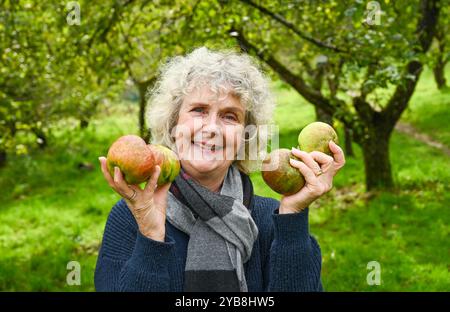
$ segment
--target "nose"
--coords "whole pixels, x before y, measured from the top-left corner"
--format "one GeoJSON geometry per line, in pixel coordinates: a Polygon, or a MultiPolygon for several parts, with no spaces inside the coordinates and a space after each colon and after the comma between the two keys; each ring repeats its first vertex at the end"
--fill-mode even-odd
{"type": "Polygon", "coordinates": [[[220,126],[218,122],[218,118],[217,118],[216,114],[210,114],[208,117],[203,119],[203,122],[202,133],[208,137],[214,138],[215,136],[220,134],[220,126]]]}

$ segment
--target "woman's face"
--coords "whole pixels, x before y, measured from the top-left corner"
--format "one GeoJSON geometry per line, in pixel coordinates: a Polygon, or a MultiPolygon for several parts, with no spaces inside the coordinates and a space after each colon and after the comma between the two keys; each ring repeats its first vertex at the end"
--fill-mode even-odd
{"type": "Polygon", "coordinates": [[[182,167],[191,175],[199,175],[203,176],[213,173],[212,177],[220,173],[224,174],[235,158],[241,143],[245,120],[245,108],[237,97],[229,93],[225,94],[221,94],[217,98],[207,85],[195,89],[185,97],[180,109],[175,134],[176,144],[182,167]]]}

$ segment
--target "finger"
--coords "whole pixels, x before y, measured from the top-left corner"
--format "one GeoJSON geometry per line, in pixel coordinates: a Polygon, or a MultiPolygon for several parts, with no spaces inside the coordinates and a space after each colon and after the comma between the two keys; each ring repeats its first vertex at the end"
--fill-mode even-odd
{"type": "Polygon", "coordinates": [[[125,181],[122,174],[121,169],[120,171],[119,167],[114,167],[114,181],[118,190],[120,191],[120,193],[123,197],[130,198],[134,193],[133,191],[125,181]]]}
{"type": "Polygon", "coordinates": [[[129,188],[138,192],[143,190],[142,189],[140,186],[141,185],[128,185],[129,188]]]}
{"type": "Polygon", "coordinates": [[[104,157],[99,157],[100,164],[101,166],[101,170],[106,180],[111,187],[115,188],[115,184],[113,179],[110,174],[107,168],[106,162],[106,158],[104,157]]]}
{"type": "Polygon", "coordinates": [[[334,161],[339,165],[342,166],[345,164],[345,158],[343,150],[335,143],[331,140],[329,143],[329,146],[330,150],[333,154],[334,161]]]}
{"type": "Polygon", "coordinates": [[[106,158],[104,157],[99,157],[99,160],[101,164],[101,169],[105,178],[112,189],[120,195],[126,198],[128,198],[134,194],[127,195],[129,194],[125,193],[124,194],[124,190],[120,189],[116,183],[113,178],[110,174],[106,164],[106,158]]]}
{"type": "Polygon", "coordinates": [[[171,183],[167,183],[167,184],[161,186],[161,191],[167,193],[167,192],[169,189],[171,185],[171,183]]]}
{"type": "Polygon", "coordinates": [[[154,192],[157,186],[157,183],[161,170],[160,166],[156,165],[154,171],[152,174],[145,187],[144,191],[147,192],[154,192]]]}
{"type": "Polygon", "coordinates": [[[333,163],[334,159],[334,158],[322,152],[316,151],[312,151],[314,152],[309,153],[314,160],[319,163],[322,168],[322,165],[327,165],[333,163]]]}
{"type": "Polygon", "coordinates": [[[304,177],[306,182],[307,183],[313,185],[317,185],[319,182],[317,177],[310,167],[307,166],[307,165],[300,161],[294,159],[290,159],[290,165],[298,169],[304,177]]]}
{"type": "Polygon", "coordinates": [[[305,152],[295,148],[292,148],[292,154],[297,157],[301,159],[305,165],[306,165],[310,168],[317,174],[320,172],[321,168],[319,164],[315,161],[309,153],[305,152]]]}

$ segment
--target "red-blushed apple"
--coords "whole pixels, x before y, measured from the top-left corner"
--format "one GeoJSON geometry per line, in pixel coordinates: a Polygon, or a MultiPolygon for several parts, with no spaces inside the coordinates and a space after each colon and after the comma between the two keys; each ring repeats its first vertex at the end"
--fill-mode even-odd
{"type": "Polygon", "coordinates": [[[107,156],[107,166],[111,176],[114,176],[114,168],[116,165],[120,169],[124,176],[125,181],[129,184],[139,184],[148,180],[151,175],[155,165],[155,157],[144,140],[140,137],[135,135],[126,135],[117,139],[110,147],[107,156]]]}

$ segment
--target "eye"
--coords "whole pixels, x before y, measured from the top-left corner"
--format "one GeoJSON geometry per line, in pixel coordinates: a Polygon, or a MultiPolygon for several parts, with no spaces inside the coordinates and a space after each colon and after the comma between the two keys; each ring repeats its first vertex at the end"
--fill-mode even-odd
{"type": "Polygon", "coordinates": [[[202,107],[196,107],[192,109],[191,108],[191,112],[203,113],[205,109],[202,107]]]}
{"type": "Polygon", "coordinates": [[[225,114],[224,118],[228,120],[234,121],[238,121],[238,119],[236,115],[235,114],[227,113],[229,114],[225,114]]]}

